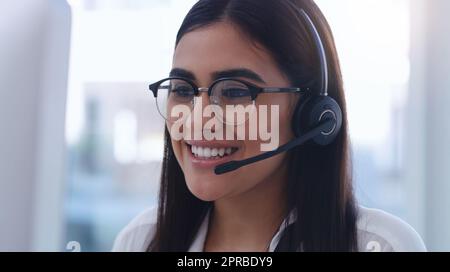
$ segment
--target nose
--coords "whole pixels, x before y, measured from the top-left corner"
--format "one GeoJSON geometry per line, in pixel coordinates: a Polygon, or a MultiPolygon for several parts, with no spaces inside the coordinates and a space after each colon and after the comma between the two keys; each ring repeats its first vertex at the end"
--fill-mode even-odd
{"type": "Polygon", "coordinates": [[[192,111],[189,119],[187,120],[185,125],[190,129],[187,130],[194,134],[191,135],[191,139],[199,140],[207,138],[209,137],[204,137],[217,129],[214,126],[211,128],[206,128],[205,125],[211,118],[215,118],[214,114],[210,115],[212,117],[204,117],[203,115],[206,107],[210,105],[210,102],[208,92],[208,88],[199,88],[199,96],[194,97],[192,111]],[[198,139],[199,136],[202,139],[198,139]]]}
{"type": "Polygon", "coordinates": [[[201,110],[205,108],[209,103],[208,89],[206,88],[199,88],[199,95],[193,98],[193,111],[197,110],[201,110]]]}

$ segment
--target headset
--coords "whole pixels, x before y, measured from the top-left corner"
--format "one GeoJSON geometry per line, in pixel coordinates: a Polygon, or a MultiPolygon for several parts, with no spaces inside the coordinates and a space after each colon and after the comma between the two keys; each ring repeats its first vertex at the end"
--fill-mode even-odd
{"type": "Polygon", "coordinates": [[[232,161],[216,166],[214,172],[218,175],[230,172],[246,165],[251,164],[269,158],[303,144],[311,140],[316,144],[321,146],[325,146],[331,144],[335,140],[341,129],[342,123],[342,111],[338,103],[332,97],[328,96],[328,83],[329,79],[328,72],[328,64],[325,49],[322,40],[316,27],[310,17],[304,10],[299,8],[289,1],[285,1],[298,11],[308,29],[309,34],[314,42],[319,60],[320,76],[320,80],[318,86],[319,91],[312,91],[305,94],[299,101],[294,112],[292,122],[292,127],[295,139],[283,145],[272,151],[266,152],[259,155],[238,161],[232,161]]]}

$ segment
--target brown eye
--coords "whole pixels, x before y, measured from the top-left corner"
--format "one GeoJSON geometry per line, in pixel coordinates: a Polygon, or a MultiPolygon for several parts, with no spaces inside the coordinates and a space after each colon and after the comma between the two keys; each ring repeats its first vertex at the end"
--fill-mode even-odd
{"type": "Polygon", "coordinates": [[[238,98],[247,97],[251,96],[250,91],[246,88],[227,88],[229,89],[224,89],[222,92],[222,96],[223,96],[229,99],[234,99],[238,98]]]}

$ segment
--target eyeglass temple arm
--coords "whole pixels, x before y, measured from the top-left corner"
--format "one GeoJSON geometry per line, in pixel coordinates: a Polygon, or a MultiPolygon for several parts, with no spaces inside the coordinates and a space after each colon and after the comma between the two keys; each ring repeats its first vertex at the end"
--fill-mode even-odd
{"type": "Polygon", "coordinates": [[[301,89],[303,88],[272,88],[268,87],[270,88],[265,88],[261,89],[261,92],[264,93],[302,93],[310,90],[308,89],[310,88],[301,89]]]}

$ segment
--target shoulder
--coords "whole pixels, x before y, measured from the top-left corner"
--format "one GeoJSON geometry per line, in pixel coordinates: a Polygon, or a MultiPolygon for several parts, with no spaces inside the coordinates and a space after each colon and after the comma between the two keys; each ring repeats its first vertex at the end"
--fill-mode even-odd
{"type": "Polygon", "coordinates": [[[157,207],[154,207],[146,209],[139,214],[126,225],[119,233],[116,238],[113,246],[112,251],[117,251],[121,252],[126,251],[130,251],[134,252],[139,251],[145,251],[148,244],[153,237],[156,230],[157,214],[157,207]]]}
{"type": "Polygon", "coordinates": [[[397,251],[401,252],[410,251],[426,251],[426,248],[419,234],[408,224],[399,218],[381,210],[368,208],[359,205],[357,227],[358,237],[358,247],[359,251],[397,251]]]}

